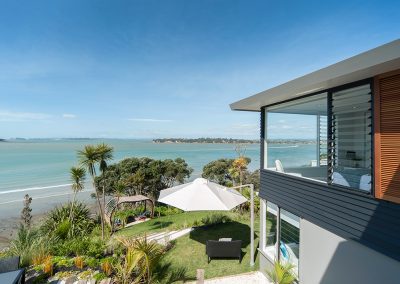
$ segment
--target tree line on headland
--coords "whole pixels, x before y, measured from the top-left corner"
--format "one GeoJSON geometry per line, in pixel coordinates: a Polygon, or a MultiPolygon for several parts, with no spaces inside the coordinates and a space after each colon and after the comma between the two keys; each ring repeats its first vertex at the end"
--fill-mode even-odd
{"type": "MultiPolygon", "coordinates": [[[[205,143],[216,144],[259,144],[261,140],[257,139],[245,139],[223,138],[161,138],[157,139],[153,139],[153,143],[202,143],[207,144],[205,143]]],[[[276,144],[295,144],[293,145],[302,144],[315,144],[317,143],[316,139],[267,139],[267,143],[276,144]]],[[[321,143],[326,143],[326,141],[321,141],[321,143]]]]}
{"type": "Polygon", "coordinates": [[[231,144],[255,144],[259,143],[259,140],[244,139],[224,138],[160,138],[158,139],[153,139],[154,144],[155,143],[212,143],[231,144]]]}

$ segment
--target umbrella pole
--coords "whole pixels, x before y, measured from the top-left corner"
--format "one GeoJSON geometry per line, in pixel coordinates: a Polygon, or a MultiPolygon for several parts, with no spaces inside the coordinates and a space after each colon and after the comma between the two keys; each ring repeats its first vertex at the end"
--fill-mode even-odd
{"type": "Polygon", "coordinates": [[[244,185],[243,185],[232,187],[232,189],[240,189],[245,187],[249,187],[250,189],[250,266],[254,266],[255,262],[254,257],[254,184],[246,184],[244,185]]]}
{"type": "Polygon", "coordinates": [[[255,262],[254,261],[254,186],[252,183],[250,186],[250,209],[250,215],[251,221],[250,219],[251,227],[251,237],[250,260],[250,266],[254,266],[255,262]]]}

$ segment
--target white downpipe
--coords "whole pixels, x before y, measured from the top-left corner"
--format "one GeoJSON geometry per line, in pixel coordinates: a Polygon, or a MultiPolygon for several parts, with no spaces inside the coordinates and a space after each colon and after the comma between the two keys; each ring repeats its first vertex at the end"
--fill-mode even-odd
{"type": "Polygon", "coordinates": [[[266,202],[264,199],[260,199],[260,247],[261,249],[265,249],[266,245],[266,237],[265,233],[266,229],[266,217],[267,207],[266,202]]]}

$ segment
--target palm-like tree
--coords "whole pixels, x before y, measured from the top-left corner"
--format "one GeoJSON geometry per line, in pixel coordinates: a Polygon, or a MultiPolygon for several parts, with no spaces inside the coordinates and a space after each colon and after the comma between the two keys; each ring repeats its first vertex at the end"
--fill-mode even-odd
{"type": "Polygon", "coordinates": [[[93,185],[99,209],[101,219],[102,231],[102,237],[104,240],[104,220],[105,198],[105,188],[103,185],[102,189],[103,201],[103,207],[100,201],[99,192],[96,186],[95,179],[96,181],[96,165],[99,164],[99,169],[103,174],[107,167],[107,162],[113,158],[113,148],[110,146],[103,143],[96,146],[92,145],[86,145],[83,150],[79,150],[77,154],[81,165],[87,168],[87,170],[92,177],[93,185]]]}
{"type": "MultiPolygon", "coordinates": [[[[95,194],[98,205],[99,211],[100,216],[102,225],[103,225],[104,221],[103,211],[101,205],[99,196],[95,181],[96,175],[96,164],[100,162],[100,157],[96,146],[90,145],[86,145],[83,150],[79,150],[77,153],[79,160],[80,164],[85,167],[92,178],[93,186],[95,190],[95,194]]],[[[104,237],[104,231],[103,233],[103,239],[104,237]]]]}
{"type": "Polygon", "coordinates": [[[117,204],[118,204],[120,199],[125,193],[126,185],[122,182],[118,182],[115,187],[114,190],[114,195],[117,199],[117,204]]]}
{"type": "Polygon", "coordinates": [[[291,284],[295,283],[296,277],[293,272],[294,266],[294,265],[288,262],[280,263],[279,261],[275,261],[273,269],[269,271],[266,271],[268,275],[274,284],[291,284]]]}
{"type": "Polygon", "coordinates": [[[128,282],[136,284],[139,283],[144,283],[148,284],[156,282],[154,273],[158,264],[161,262],[165,254],[164,249],[157,243],[153,241],[148,241],[145,235],[143,238],[133,238],[115,237],[127,250],[124,264],[123,269],[124,267],[122,275],[127,276],[125,279],[132,280],[128,277],[133,275],[132,274],[135,267],[136,269],[135,281],[128,282]]]}
{"type": "MultiPolygon", "coordinates": [[[[113,159],[113,147],[110,146],[103,143],[96,146],[96,151],[98,154],[99,164],[99,168],[102,174],[106,171],[107,167],[107,162],[113,159]]],[[[103,184],[102,188],[102,192],[103,202],[102,206],[103,208],[103,212],[105,212],[105,187],[103,184]]],[[[103,219],[102,226],[102,235],[104,238],[104,221],[103,219]]]]}
{"type": "Polygon", "coordinates": [[[73,218],[72,213],[73,215],[73,208],[75,204],[76,198],[77,193],[83,190],[84,186],[84,182],[86,177],[86,172],[84,168],[78,167],[71,167],[70,172],[72,183],[71,187],[73,191],[74,195],[73,196],[73,201],[71,205],[70,218],[70,222],[72,222],[73,218]]]}

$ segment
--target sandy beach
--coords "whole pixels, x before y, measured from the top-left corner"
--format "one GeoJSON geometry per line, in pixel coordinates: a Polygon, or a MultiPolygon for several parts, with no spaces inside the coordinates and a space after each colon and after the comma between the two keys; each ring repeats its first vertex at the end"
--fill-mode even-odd
{"type": "MultiPolygon", "coordinates": [[[[34,190],[5,194],[0,194],[0,250],[9,246],[9,243],[15,236],[21,221],[20,214],[23,207],[23,198],[25,194],[29,194],[32,198],[31,209],[32,207],[32,221],[33,225],[39,224],[48,211],[69,201],[72,199],[72,192],[68,185],[64,187],[49,188],[41,190],[34,190]]],[[[77,200],[87,203],[93,212],[95,208],[95,202],[90,196],[93,191],[94,190],[88,189],[77,194],[77,200]]]]}
{"type": "MultiPolygon", "coordinates": [[[[17,232],[21,219],[16,217],[12,217],[8,218],[4,218],[0,219],[1,224],[0,231],[0,250],[1,250],[8,247],[10,243],[10,242],[15,236],[17,232]]],[[[40,222],[45,214],[46,213],[41,213],[43,214],[38,214],[33,216],[32,221],[33,225],[40,223],[40,222]]]]}

